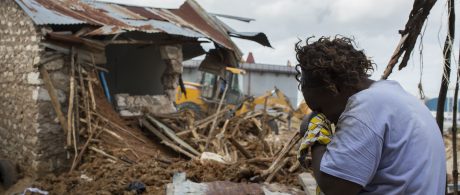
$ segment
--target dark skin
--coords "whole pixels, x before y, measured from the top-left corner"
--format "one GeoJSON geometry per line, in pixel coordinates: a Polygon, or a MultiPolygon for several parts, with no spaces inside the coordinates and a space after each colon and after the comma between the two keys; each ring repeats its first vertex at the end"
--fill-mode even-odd
{"type": "MultiPolygon", "coordinates": [[[[339,118],[346,106],[348,99],[353,95],[361,91],[369,88],[374,81],[366,78],[353,87],[342,86],[338,83],[336,86],[338,93],[334,93],[325,87],[305,88],[303,91],[304,97],[307,104],[314,111],[322,113],[333,123],[337,124],[339,118]]],[[[327,195],[354,195],[359,193],[363,187],[358,184],[339,178],[330,175],[320,171],[320,166],[323,155],[326,151],[326,145],[316,144],[312,148],[312,167],[314,172],[314,176],[321,190],[327,195]]]]}

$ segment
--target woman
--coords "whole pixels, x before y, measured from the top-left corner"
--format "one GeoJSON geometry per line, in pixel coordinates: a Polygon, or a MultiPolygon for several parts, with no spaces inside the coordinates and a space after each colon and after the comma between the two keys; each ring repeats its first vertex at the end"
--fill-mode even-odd
{"type": "MultiPolygon", "coordinates": [[[[328,123],[334,123],[336,127],[334,136],[319,132],[313,137],[330,138],[330,141],[315,142],[311,148],[312,154],[312,166],[315,178],[322,192],[326,194],[409,194],[444,194],[446,178],[445,155],[443,140],[438,127],[430,112],[418,99],[407,92],[395,81],[382,80],[377,82],[369,79],[373,64],[362,51],[356,50],[351,39],[345,38],[330,38],[324,37],[311,44],[308,38],[305,47],[297,43],[296,48],[299,74],[298,79],[305,101],[313,111],[324,114],[315,123],[324,128],[330,130],[328,123]]],[[[303,141],[312,140],[306,136],[303,141]]]]}

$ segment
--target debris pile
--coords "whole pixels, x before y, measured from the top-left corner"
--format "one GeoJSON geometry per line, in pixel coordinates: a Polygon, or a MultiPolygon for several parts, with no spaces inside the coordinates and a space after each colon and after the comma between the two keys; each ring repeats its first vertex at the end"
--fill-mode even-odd
{"type": "Polygon", "coordinates": [[[167,183],[171,183],[174,173],[185,172],[190,180],[197,183],[221,181],[260,183],[267,182],[281,183],[294,188],[301,189],[297,177],[300,170],[292,148],[300,138],[296,131],[286,130],[285,117],[262,110],[248,113],[240,116],[231,116],[230,109],[224,108],[219,112],[206,118],[195,121],[192,112],[186,111],[163,115],[147,114],[141,117],[121,118],[104,96],[102,87],[90,68],[75,63],[75,77],[78,82],[74,83],[73,108],[69,108],[71,122],[69,127],[69,148],[75,151],[71,171],[58,176],[50,175],[39,180],[34,186],[56,194],[69,193],[78,194],[93,193],[120,194],[128,191],[127,187],[133,182],[143,182],[147,192],[165,193],[167,183]],[[281,135],[276,135],[274,129],[281,126],[281,135]]]}
{"type": "Polygon", "coordinates": [[[122,118],[107,99],[97,72],[105,70],[96,65],[94,61],[79,57],[73,48],[70,52],[70,79],[69,102],[66,113],[62,112],[55,90],[45,68],[39,67],[60,123],[67,138],[66,147],[70,158],[69,171],[58,176],[50,175],[40,179],[32,186],[57,194],[68,192],[72,194],[107,193],[121,194],[127,191],[127,187],[134,182],[142,182],[147,192],[165,192],[167,184],[171,183],[173,174],[185,171],[189,180],[200,183],[205,182],[227,181],[239,183],[278,183],[300,189],[300,184],[296,178],[300,170],[292,149],[300,138],[296,131],[289,129],[287,114],[267,109],[253,111],[235,116],[230,107],[224,107],[214,114],[196,121],[193,112],[183,111],[167,114],[148,113],[141,116],[133,116],[122,118]]]}

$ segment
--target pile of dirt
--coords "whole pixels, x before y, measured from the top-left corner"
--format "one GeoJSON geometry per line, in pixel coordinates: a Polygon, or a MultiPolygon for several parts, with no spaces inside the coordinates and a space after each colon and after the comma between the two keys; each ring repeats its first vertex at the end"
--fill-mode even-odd
{"type": "MultiPolygon", "coordinates": [[[[118,163],[112,163],[100,158],[94,158],[80,166],[78,170],[70,173],[66,173],[56,176],[51,174],[38,180],[33,186],[47,191],[53,194],[136,194],[127,190],[130,183],[137,181],[144,183],[146,187],[146,194],[165,194],[166,184],[171,183],[174,173],[185,172],[190,180],[196,182],[229,181],[238,182],[247,182],[250,178],[255,176],[261,169],[256,165],[252,165],[244,162],[228,165],[210,161],[206,162],[202,162],[195,160],[186,161],[186,160],[175,159],[175,163],[169,164],[155,160],[147,160],[136,164],[118,163]]],[[[287,175],[279,175],[273,180],[276,182],[299,188],[295,173],[287,175]]]]}

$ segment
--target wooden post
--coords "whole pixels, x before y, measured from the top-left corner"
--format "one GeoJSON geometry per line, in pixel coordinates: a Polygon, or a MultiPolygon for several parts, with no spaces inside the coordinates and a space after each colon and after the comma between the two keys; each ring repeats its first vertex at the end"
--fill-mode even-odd
{"type": "MultiPolygon", "coordinates": [[[[458,178],[457,151],[457,123],[458,103],[458,97],[459,85],[460,77],[459,79],[460,73],[460,63],[457,69],[457,75],[454,96],[453,116],[452,137],[452,145],[453,151],[452,149],[453,155],[453,167],[452,171],[454,187],[454,195],[458,195],[458,178]]],[[[459,55],[460,57],[460,52],[459,55]]]]}
{"type": "Polygon", "coordinates": [[[74,82],[75,75],[74,64],[74,59],[75,61],[74,54],[74,49],[72,46],[70,58],[71,63],[70,74],[69,98],[69,102],[67,116],[67,129],[69,129],[72,133],[67,133],[67,146],[70,146],[72,143],[72,136],[74,130],[76,129],[72,128],[73,124],[73,118],[74,90],[75,83],[74,82]]]}
{"type": "Polygon", "coordinates": [[[448,0],[448,12],[449,20],[448,29],[448,33],[445,40],[443,52],[444,62],[444,66],[441,85],[438,97],[437,109],[436,116],[436,120],[440,129],[442,135],[443,134],[444,124],[443,126],[444,118],[445,104],[448,87],[450,81],[451,65],[451,57],[453,42],[455,35],[455,11],[454,0],[448,0]]]}
{"type": "Polygon", "coordinates": [[[453,152],[453,167],[452,171],[454,187],[454,195],[458,195],[458,177],[457,158],[457,122],[458,102],[458,96],[459,84],[459,80],[457,77],[457,80],[455,90],[454,97],[453,116],[452,136],[453,152]]]}
{"type": "MultiPolygon", "coordinates": [[[[208,149],[210,140],[212,137],[213,132],[216,126],[217,120],[217,119],[219,115],[216,115],[214,119],[210,130],[208,136],[206,140],[205,149],[206,152],[208,149]]],[[[222,96],[218,106],[216,114],[217,113],[219,113],[221,109],[221,107],[226,96],[227,91],[229,86],[227,82],[222,96]]]]}
{"type": "Polygon", "coordinates": [[[46,90],[47,90],[51,100],[51,102],[56,113],[60,124],[66,134],[66,136],[69,132],[68,126],[67,125],[67,121],[63,113],[62,114],[61,106],[60,102],[59,102],[57,93],[53,85],[50,77],[48,72],[44,66],[43,65],[39,67],[39,69],[41,74],[45,85],[46,90]]]}

